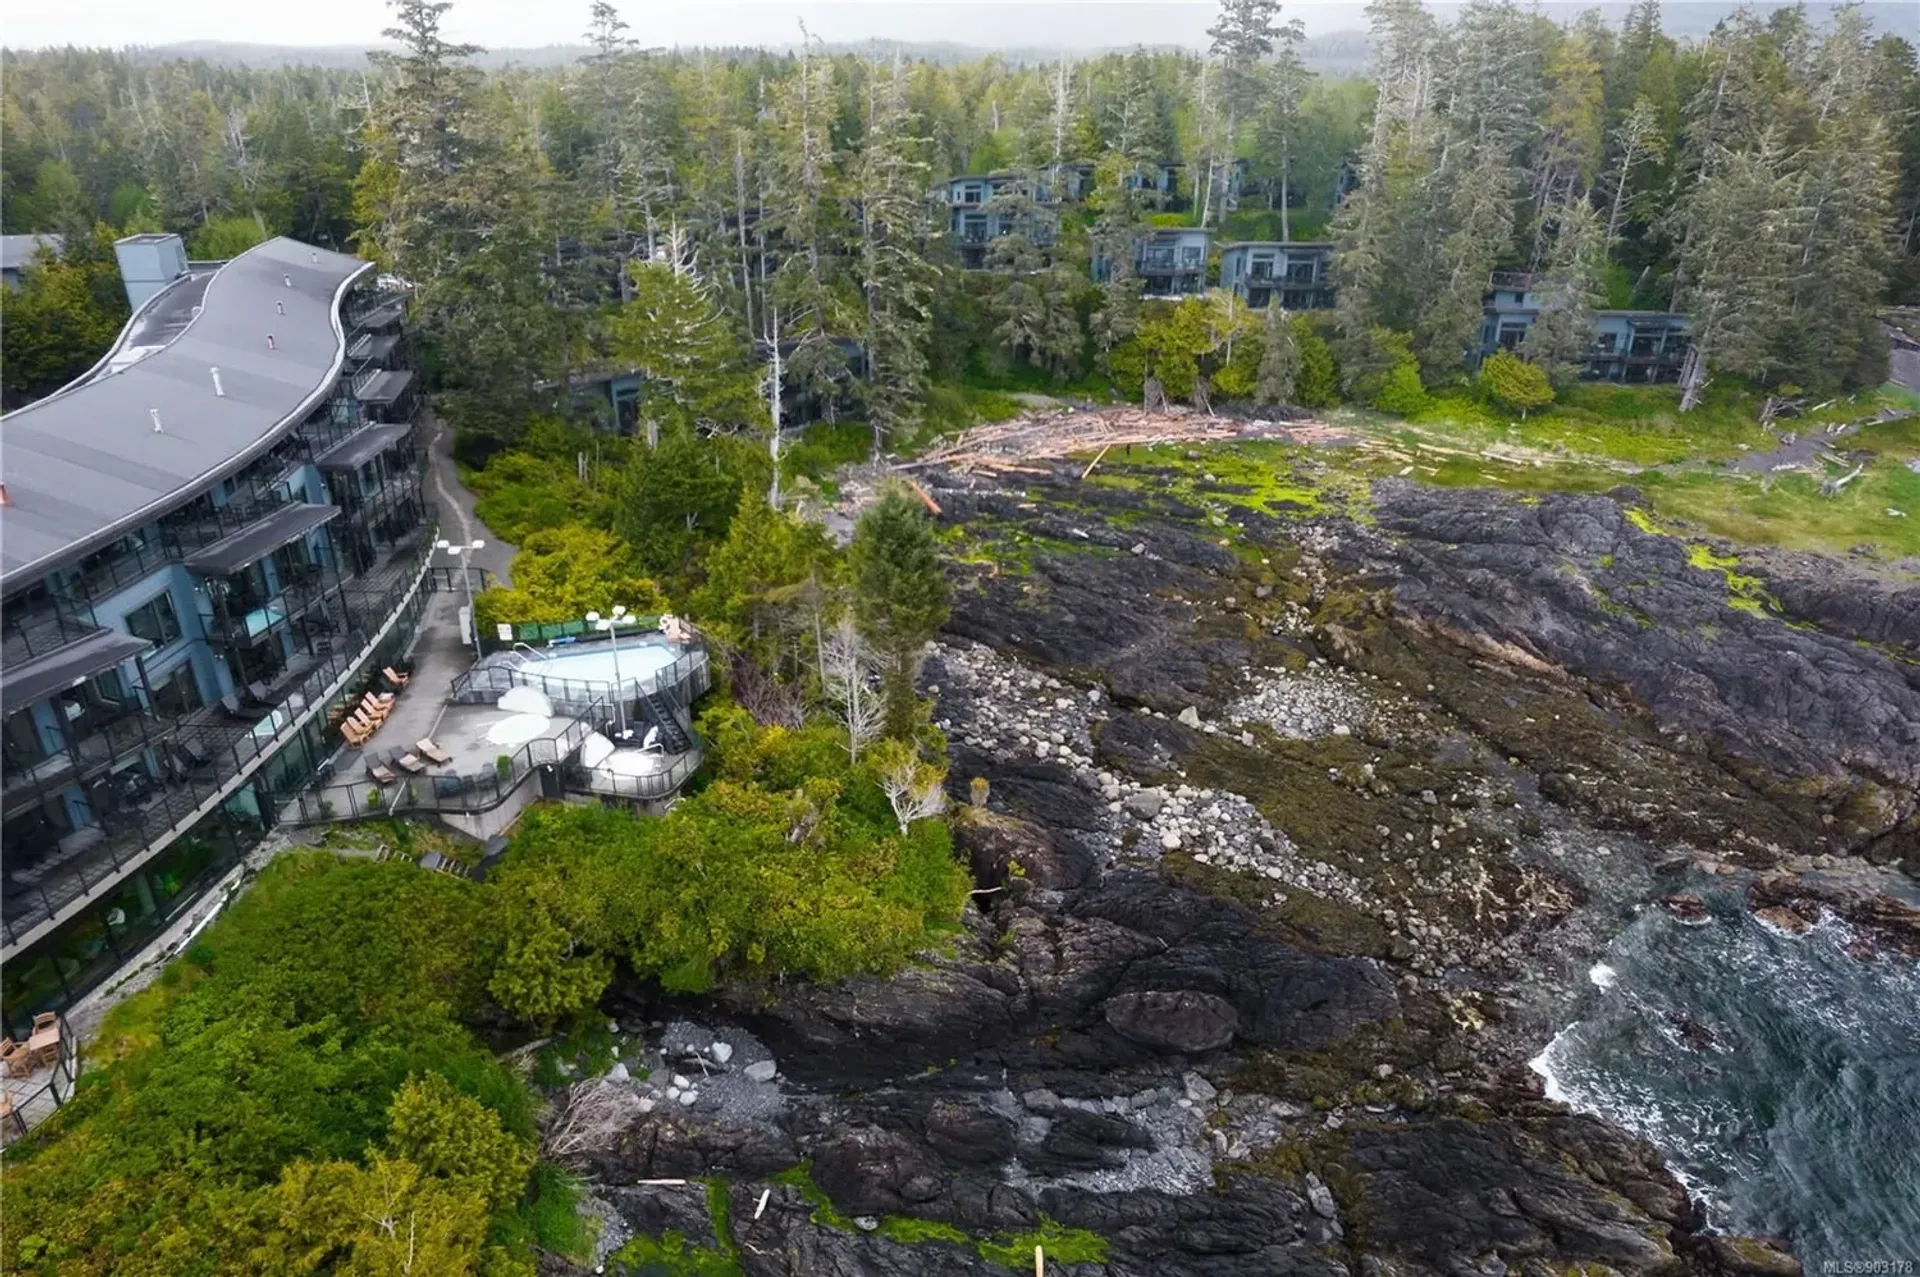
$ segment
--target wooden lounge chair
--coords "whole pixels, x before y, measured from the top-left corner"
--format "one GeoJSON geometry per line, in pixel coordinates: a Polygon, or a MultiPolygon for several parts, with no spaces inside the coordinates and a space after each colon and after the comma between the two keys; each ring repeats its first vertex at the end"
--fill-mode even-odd
{"type": "Polygon", "coordinates": [[[342,736],[351,747],[358,748],[363,747],[373,734],[371,729],[360,725],[352,720],[346,720],[341,723],[340,728],[342,736]]]}
{"type": "Polygon", "coordinates": [[[377,782],[383,784],[392,783],[398,780],[398,775],[378,759],[369,760],[366,768],[368,776],[377,782]]]}
{"type": "Polygon", "coordinates": [[[389,712],[389,708],[370,698],[365,698],[358,707],[357,712],[370,721],[377,723],[383,721],[389,712]]]}
{"type": "Polygon", "coordinates": [[[392,760],[395,764],[410,773],[415,774],[423,774],[427,769],[427,764],[414,753],[400,749],[393,750],[392,760]]]}
{"type": "Polygon", "coordinates": [[[403,687],[410,681],[410,674],[396,671],[393,666],[389,665],[382,668],[382,673],[395,688],[403,687]]]}
{"type": "Polygon", "coordinates": [[[454,756],[439,746],[430,738],[423,738],[415,743],[415,751],[438,764],[445,765],[454,762],[454,756]]]}
{"type": "Polygon", "coordinates": [[[343,722],[343,726],[350,724],[357,730],[369,735],[380,725],[381,719],[377,716],[371,715],[362,707],[357,707],[343,722]]]}

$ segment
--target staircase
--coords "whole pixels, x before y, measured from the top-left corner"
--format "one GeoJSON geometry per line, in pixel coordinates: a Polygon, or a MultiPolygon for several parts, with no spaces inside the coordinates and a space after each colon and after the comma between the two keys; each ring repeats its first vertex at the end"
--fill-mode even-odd
{"type": "Polygon", "coordinates": [[[659,690],[644,694],[640,702],[644,716],[650,725],[659,728],[658,742],[664,753],[679,754],[691,750],[694,744],[689,726],[684,717],[684,713],[670,698],[659,690]]]}

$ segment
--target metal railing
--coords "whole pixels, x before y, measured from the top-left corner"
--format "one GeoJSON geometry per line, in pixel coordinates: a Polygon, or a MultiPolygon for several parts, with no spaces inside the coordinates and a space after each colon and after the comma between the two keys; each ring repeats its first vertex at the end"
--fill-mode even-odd
{"type": "Polygon", "coordinates": [[[0,1116],[0,1143],[8,1144],[27,1135],[31,1129],[60,1108],[73,1094],[80,1068],[77,1036],[63,1019],[54,1061],[48,1066],[46,1079],[40,1082],[38,1068],[20,1085],[10,1085],[7,1089],[6,1112],[0,1116]]]}
{"type": "Polygon", "coordinates": [[[519,665],[504,663],[476,666],[453,680],[449,699],[454,703],[489,703],[515,687],[528,686],[543,693],[557,710],[578,714],[591,704],[614,698],[630,702],[659,692],[677,692],[680,703],[687,703],[711,686],[710,662],[704,647],[692,646],[670,664],[634,678],[590,680],[539,674],[539,662],[519,665]]]}
{"type": "Polygon", "coordinates": [[[512,753],[505,769],[496,764],[472,774],[408,775],[391,782],[379,782],[370,777],[363,781],[314,785],[296,794],[281,813],[281,823],[310,824],[388,816],[406,812],[457,812],[470,814],[493,810],[508,800],[538,769],[567,763],[610,712],[604,701],[595,701],[582,718],[568,725],[559,735],[531,740],[512,753]]]}
{"type": "Polygon", "coordinates": [[[331,699],[330,689],[371,656],[406,609],[418,607],[434,536],[430,527],[410,567],[370,606],[362,608],[359,628],[349,631],[340,649],[317,660],[257,723],[228,725],[217,709],[201,711],[193,718],[208,727],[224,727],[229,738],[212,745],[206,740],[195,741],[199,752],[189,773],[161,786],[163,798],[125,829],[114,831],[94,824],[103,836],[91,846],[79,847],[52,867],[60,872],[50,880],[10,886],[0,927],[8,946],[21,942],[34,928],[57,919],[74,902],[119,879],[227,797],[239,780],[288,743],[331,699]]]}
{"type": "Polygon", "coordinates": [[[663,772],[644,776],[621,775],[604,768],[587,768],[577,763],[569,764],[563,774],[563,785],[570,791],[606,797],[627,798],[642,801],[658,800],[675,794],[701,766],[704,758],[702,747],[696,736],[694,747],[681,755],[663,772]]]}

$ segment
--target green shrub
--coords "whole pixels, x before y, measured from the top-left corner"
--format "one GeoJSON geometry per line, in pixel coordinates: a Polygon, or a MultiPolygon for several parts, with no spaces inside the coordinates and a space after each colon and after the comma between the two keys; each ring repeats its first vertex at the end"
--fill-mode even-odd
{"type": "Polygon", "coordinates": [[[1494,402],[1510,411],[1519,413],[1523,419],[1533,410],[1552,404],[1554,397],[1553,386],[1545,370],[1505,350],[1498,350],[1482,363],[1478,376],[1479,384],[1494,402]]]}
{"type": "Polygon", "coordinates": [[[1306,408],[1322,408],[1334,406],[1340,401],[1340,378],[1333,348],[1313,322],[1304,316],[1296,316],[1293,321],[1300,352],[1300,365],[1295,384],[1295,402],[1306,408]]]}

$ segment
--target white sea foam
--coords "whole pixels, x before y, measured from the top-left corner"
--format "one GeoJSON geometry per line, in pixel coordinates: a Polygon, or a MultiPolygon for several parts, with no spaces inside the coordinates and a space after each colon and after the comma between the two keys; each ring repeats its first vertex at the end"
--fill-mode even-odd
{"type": "Polygon", "coordinates": [[[1595,986],[1603,990],[1611,989],[1616,985],[1618,978],[1618,972],[1611,966],[1603,962],[1594,964],[1590,969],[1588,974],[1590,982],[1595,986]]]}
{"type": "Polygon", "coordinates": [[[1544,1079],[1544,1093],[1548,1100],[1565,1103],[1571,1103],[1567,1094],[1553,1070],[1552,1061],[1556,1049],[1576,1026],[1571,1024],[1553,1038],[1542,1051],[1528,1062],[1530,1068],[1544,1079]]]}

